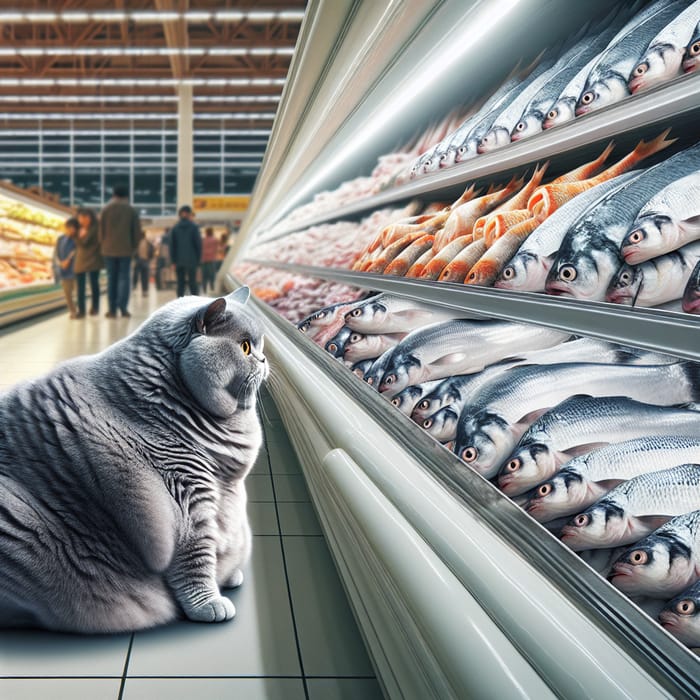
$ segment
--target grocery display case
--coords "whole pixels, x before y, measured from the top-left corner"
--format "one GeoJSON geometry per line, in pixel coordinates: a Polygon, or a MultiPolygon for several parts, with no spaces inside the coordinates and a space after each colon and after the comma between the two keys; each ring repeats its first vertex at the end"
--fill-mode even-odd
{"type": "MultiPolygon", "coordinates": [[[[253,300],[266,326],[266,351],[273,365],[270,387],[299,458],[337,566],[388,697],[450,697],[697,697],[700,693],[700,668],[696,656],[494,487],[420,429],[262,302],[253,300]]],[[[371,171],[378,159],[434,120],[500,82],[512,66],[514,55],[527,62],[549,44],[562,40],[587,21],[603,18],[617,3],[570,3],[560,0],[493,2],[328,2],[311,0],[248,217],[223,271],[239,270],[243,262],[370,290],[394,292],[434,306],[544,326],[700,361],[700,318],[668,309],[643,309],[543,295],[386,276],[254,256],[256,244],[277,241],[310,226],[343,220],[356,221],[382,207],[455,199],[469,183],[505,179],[548,159],[553,176],[596,156],[613,137],[622,151],[670,126],[681,147],[697,140],[700,76],[693,73],[495,152],[403,184],[389,183],[384,189],[325,213],[287,222],[289,212],[319,192],[371,171]]],[[[228,288],[243,282],[234,274],[219,279],[228,288]]]]}

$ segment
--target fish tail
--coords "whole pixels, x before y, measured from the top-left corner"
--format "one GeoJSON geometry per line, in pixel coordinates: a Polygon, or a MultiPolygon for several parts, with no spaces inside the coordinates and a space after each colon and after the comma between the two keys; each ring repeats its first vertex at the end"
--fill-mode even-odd
{"type": "Polygon", "coordinates": [[[671,130],[670,127],[652,140],[648,142],[640,141],[633,151],[616,163],[592,179],[596,184],[613,178],[633,168],[641,161],[673,144],[678,139],[666,139],[671,130]]]}
{"type": "Polygon", "coordinates": [[[475,197],[478,191],[476,188],[475,183],[472,183],[464,192],[454,203],[451,208],[453,209],[469,201],[475,197]]]}
{"type": "Polygon", "coordinates": [[[553,180],[550,184],[561,184],[568,183],[590,178],[601,168],[613,150],[615,144],[612,140],[597,158],[553,180]]]}

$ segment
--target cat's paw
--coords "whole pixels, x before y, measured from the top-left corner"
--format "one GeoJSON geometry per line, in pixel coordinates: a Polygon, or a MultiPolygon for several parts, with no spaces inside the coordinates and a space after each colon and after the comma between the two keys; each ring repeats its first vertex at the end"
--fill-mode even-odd
{"type": "Polygon", "coordinates": [[[226,581],[224,582],[223,587],[226,588],[236,588],[242,585],[244,578],[243,573],[241,569],[236,569],[226,581]]]}
{"type": "Polygon", "coordinates": [[[236,613],[235,607],[229,599],[222,596],[218,596],[211,599],[203,604],[185,611],[188,619],[200,622],[223,622],[233,619],[236,613]]]}

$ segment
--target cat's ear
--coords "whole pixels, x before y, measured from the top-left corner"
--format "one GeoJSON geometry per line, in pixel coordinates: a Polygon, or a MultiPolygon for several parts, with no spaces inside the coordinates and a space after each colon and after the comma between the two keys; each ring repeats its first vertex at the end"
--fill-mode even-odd
{"type": "Polygon", "coordinates": [[[195,316],[194,321],[195,331],[201,334],[206,334],[208,328],[225,313],[227,304],[225,298],[217,298],[206,306],[200,309],[195,316]]]}
{"type": "Polygon", "coordinates": [[[229,295],[230,299],[242,305],[246,303],[250,297],[250,288],[247,286],[242,286],[237,289],[229,295]]]}

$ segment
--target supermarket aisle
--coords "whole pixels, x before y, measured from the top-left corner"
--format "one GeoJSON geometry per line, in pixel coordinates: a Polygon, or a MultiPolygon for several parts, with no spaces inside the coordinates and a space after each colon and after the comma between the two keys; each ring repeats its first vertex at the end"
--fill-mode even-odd
{"type": "MultiPolygon", "coordinates": [[[[272,400],[265,394],[263,417],[266,445],[249,479],[249,512],[254,535],[254,551],[242,588],[230,594],[237,608],[236,620],[224,625],[201,625],[185,622],[148,632],[107,637],[82,637],[31,631],[0,631],[0,696],[5,700],[32,698],[77,698],[174,699],[191,697],[291,700],[373,700],[382,696],[313,510],[301,471],[272,400]]],[[[147,298],[136,297],[132,303],[133,319],[110,321],[100,317],[71,322],[63,314],[0,333],[0,390],[20,379],[42,373],[61,360],[79,353],[95,352],[137,326],[153,308],[172,297],[172,293],[152,294],[147,298]]]]}

